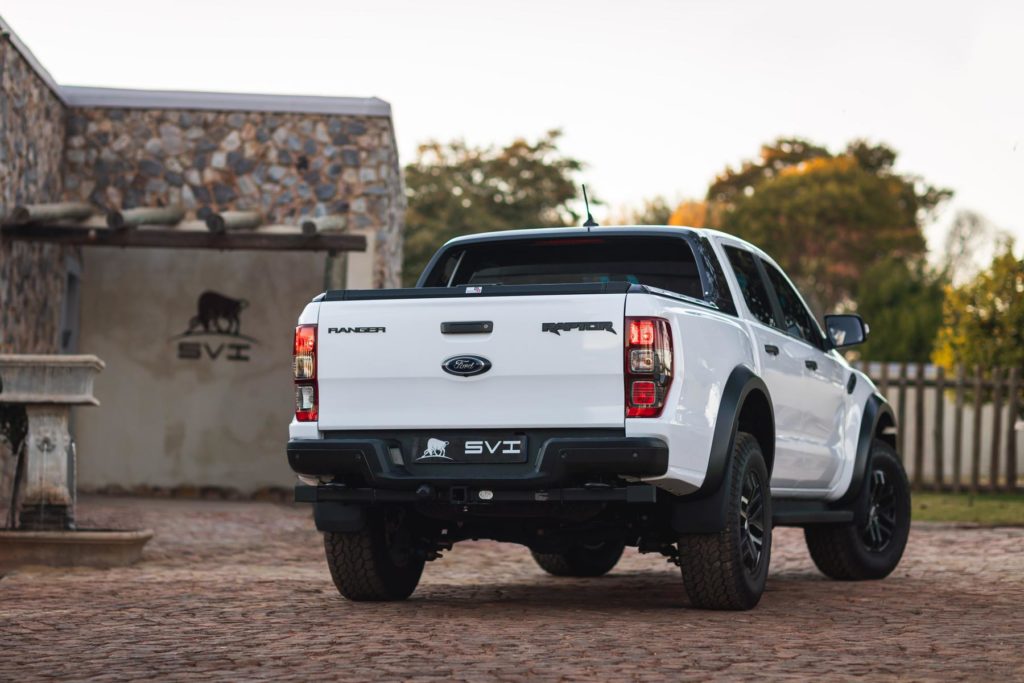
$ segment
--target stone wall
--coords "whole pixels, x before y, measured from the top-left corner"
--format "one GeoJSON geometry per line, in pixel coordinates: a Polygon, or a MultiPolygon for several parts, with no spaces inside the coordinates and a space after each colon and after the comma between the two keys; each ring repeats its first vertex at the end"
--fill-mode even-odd
{"type": "Polygon", "coordinates": [[[67,199],[87,200],[106,208],[183,204],[191,218],[203,218],[211,212],[232,209],[259,210],[267,223],[297,225],[302,216],[347,213],[349,229],[369,232],[376,241],[373,287],[395,287],[399,282],[404,202],[392,124],[388,117],[316,114],[149,109],[71,109],[68,122],[64,194],[67,199]]]}
{"type": "MultiPolygon", "coordinates": [[[[0,215],[6,216],[16,204],[58,200],[62,189],[61,166],[66,116],[63,104],[6,37],[0,37],[0,215]]],[[[58,331],[65,279],[65,249],[58,246],[22,243],[5,243],[0,240],[0,353],[52,353],[58,350],[58,331]]]]}

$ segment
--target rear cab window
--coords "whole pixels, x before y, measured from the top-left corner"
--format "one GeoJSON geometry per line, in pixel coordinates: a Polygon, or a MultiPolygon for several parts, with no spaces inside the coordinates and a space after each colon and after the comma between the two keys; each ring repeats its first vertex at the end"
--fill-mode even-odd
{"type": "Polygon", "coordinates": [[[735,313],[727,288],[722,288],[719,275],[709,271],[705,255],[700,255],[706,274],[703,278],[691,241],[678,235],[644,235],[617,235],[499,239],[453,245],[434,263],[421,285],[428,287],[449,287],[471,285],[517,285],[627,283],[646,286],[703,301],[726,312],[735,313]]]}

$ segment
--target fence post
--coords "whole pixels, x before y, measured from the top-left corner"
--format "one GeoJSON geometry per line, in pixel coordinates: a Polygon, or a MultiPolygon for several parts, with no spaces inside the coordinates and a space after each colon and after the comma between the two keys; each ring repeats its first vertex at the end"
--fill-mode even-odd
{"type": "Polygon", "coordinates": [[[972,494],[976,494],[979,488],[980,478],[981,437],[983,378],[981,365],[975,365],[974,380],[973,428],[971,454],[971,469],[970,490],[972,494]]]}
{"type": "Polygon", "coordinates": [[[934,455],[934,476],[936,490],[944,490],[944,438],[945,374],[943,366],[937,367],[936,384],[933,439],[934,455]]]}
{"type": "Polygon", "coordinates": [[[889,386],[889,363],[884,361],[881,365],[881,370],[879,380],[879,390],[883,397],[885,397],[888,401],[887,393],[889,386]]]}
{"type": "Polygon", "coordinates": [[[903,361],[900,365],[898,379],[897,410],[897,420],[898,424],[897,433],[897,443],[898,453],[901,460],[905,460],[905,435],[906,429],[905,424],[906,402],[907,370],[907,363],[903,361]]]}
{"type": "Polygon", "coordinates": [[[953,450],[953,491],[959,493],[962,488],[962,453],[965,374],[964,366],[958,363],[956,370],[955,404],[954,421],[953,450]]]}
{"type": "Polygon", "coordinates": [[[913,480],[915,488],[921,489],[924,479],[924,402],[925,380],[925,363],[918,363],[916,368],[915,381],[915,410],[914,423],[915,427],[914,440],[914,471],[913,480]]]}
{"type": "Polygon", "coordinates": [[[1020,367],[1015,367],[1010,370],[1008,400],[1009,412],[1008,416],[1006,452],[1007,456],[1006,467],[1006,490],[1013,492],[1017,490],[1017,477],[1016,424],[1018,408],[1018,399],[1020,375],[1020,367]]]}
{"type": "Polygon", "coordinates": [[[1003,386],[1002,375],[1002,368],[992,368],[993,408],[992,435],[989,490],[998,491],[1000,467],[1000,449],[1002,433],[1001,421],[1002,415],[1002,390],[1003,386]]]}

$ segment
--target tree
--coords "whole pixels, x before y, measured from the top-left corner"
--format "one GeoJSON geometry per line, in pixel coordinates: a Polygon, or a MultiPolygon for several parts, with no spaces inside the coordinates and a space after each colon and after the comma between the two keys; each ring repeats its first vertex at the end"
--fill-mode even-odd
{"type": "Polygon", "coordinates": [[[976,274],[978,269],[976,263],[979,248],[992,237],[992,225],[979,214],[973,211],[963,210],[957,213],[945,238],[943,258],[944,266],[952,282],[957,283],[963,282],[976,274]]]}
{"type": "Polygon", "coordinates": [[[745,162],[739,170],[726,169],[709,188],[708,197],[722,212],[722,228],[765,248],[796,281],[819,315],[856,296],[869,268],[890,257],[916,259],[925,253],[922,224],[940,203],[952,195],[951,191],[932,187],[914,176],[897,174],[892,168],[898,154],[886,145],[871,145],[863,141],[853,141],[842,154],[833,155],[824,147],[799,139],[781,139],[762,148],[759,159],[745,162]]]}
{"type": "Polygon", "coordinates": [[[698,228],[718,228],[720,215],[716,205],[708,201],[696,200],[686,200],[679,203],[669,216],[669,225],[693,227],[698,228]]]}
{"type": "Polygon", "coordinates": [[[770,144],[763,145],[760,151],[759,159],[744,161],[738,170],[728,168],[716,178],[708,190],[707,199],[724,207],[730,208],[745,197],[753,194],[757,186],[767,180],[777,177],[782,170],[812,159],[832,157],[827,149],[800,138],[780,138],[770,144]]]}
{"type": "Polygon", "coordinates": [[[503,147],[472,147],[460,140],[445,143],[431,141],[420,146],[415,160],[405,167],[406,194],[408,202],[404,251],[403,282],[408,285],[415,281],[436,249],[447,240],[459,235],[515,228],[561,226],[578,223],[580,217],[568,205],[579,193],[572,175],[583,167],[582,162],[561,153],[558,148],[560,130],[552,130],[533,143],[520,138],[503,147]]]}
{"type": "Polygon", "coordinates": [[[933,358],[935,362],[948,368],[961,364],[969,367],[979,363],[984,367],[1024,367],[1024,259],[1018,259],[1013,252],[1013,242],[1007,240],[988,268],[965,285],[948,288],[944,307],[942,325],[939,331],[937,347],[933,358]]]}
{"type": "Polygon", "coordinates": [[[870,327],[869,341],[859,349],[861,357],[868,360],[918,362],[925,363],[929,361],[941,323],[945,281],[941,272],[930,271],[923,258],[910,262],[897,258],[889,258],[873,265],[865,272],[864,279],[870,286],[859,288],[856,311],[862,315],[870,327]]]}
{"type": "Polygon", "coordinates": [[[1001,245],[1012,238],[1009,232],[996,226],[979,213],[969,210],[962,210],[957,212],[946,235],[943,246],[942,263],[951,282],[957,286],[974,278],[989,260],[995,257],[1001,245]]]}

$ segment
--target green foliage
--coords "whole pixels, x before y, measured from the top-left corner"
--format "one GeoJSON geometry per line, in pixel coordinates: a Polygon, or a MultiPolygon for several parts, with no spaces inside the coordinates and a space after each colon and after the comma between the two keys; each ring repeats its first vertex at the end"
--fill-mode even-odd
{"type": "Polygon", "coordinates": [[[561,132],[554,129],[534,143],[519,138],[502,148],[476,148],[458,140],[447,143],[432,141],[420,146],[415,160],[405,167],[405,180],[408,205],[404,251],[403,282],[407,285],[413,284],[434,252],[446,241],[458,235],[516,228],[561,226],[579,223],[579,216],[569,208],[569,202],[577,197],[578,189],[572,175],[583,167],[583,163],[561,153],[557,147],[561,132]]]}
{"type": "Polygon", "coordinates": [[[722,228],[763,247],[794,278],[818,315],[853,297],[870,267],[887,258],[918,258],[926,249],[921,224],[937,205],[952,195],[950,191],[929,186],[914,176],[896,174],[892,169],[897,153],[889,147],[854,140],[841,155],[833,155],[825,148],[801,139],[782,139],[762,148],[759,159],[745,162],[739,170],[728,169],[709,187],[708,198],[721,212],[722,228]]]}
{"type": "Polygon", "coordinates": [[[912,502],[912,518],[916,521],[951,522],[964,522],[990,526],[1024,526],[1024,494],[1014,493],[985,493],[972,496],[965,494],[914,492],[912,502]]]}
{"type": "Polygon", "coordinates": [[[708,190],[707,199],[716,204],[730,207],[747,196],[752,195],[756,187],[765,181],[776,177],[785,169],[816,158],[830,158],[831,154],[825,148],[799,138],[780,138],[770,144],[763,145],[758,159],[745,161],[738,170],[728,168],[716,178],[708,190]]]}
{"type": "Polygon", "coordinates": [[[859,349],[862,359],[883,361],[929,362],[937,333],[942,321],[942,310],[944,295],[944,277],[928,270],[922,259],[912,263],[896,258],[890,258],[870,266],[856,292],[857,310],[870,326],[869,341],[859,349]]]}
{"type": "Polygon", "coordinates": [[[1024,367],[1024,259],[1019,259],[1013,254],[1013,242],[1007,242],[1003,250],[994,259],[990,267],[963,286],[948,289],[943,312],[943,321],[934,358],[935,362],[950,368],[960,364],[970,367],[977,364],[987,367],[1024,367]]]}

